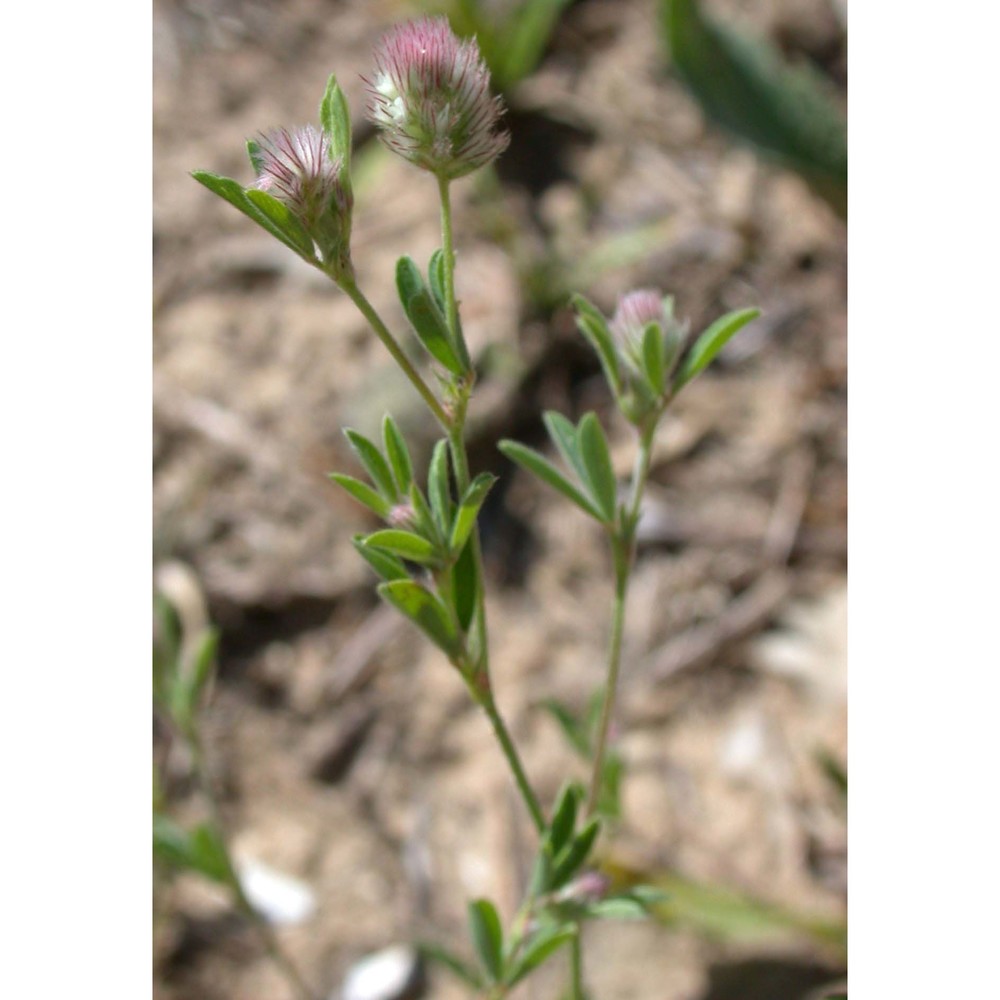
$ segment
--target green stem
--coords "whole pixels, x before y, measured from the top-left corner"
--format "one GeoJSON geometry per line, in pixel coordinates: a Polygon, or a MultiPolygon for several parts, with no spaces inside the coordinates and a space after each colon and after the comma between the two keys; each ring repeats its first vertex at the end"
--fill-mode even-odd
{"type": "Polygon", "coordinates": [[[439,175],[438,182],[441,206],[441,217],[442,239],[445,266],[444,270],[447,324],[454,344],[459,353],[460,359],[467,372],[471,371],[471,361],[460,326],[455,288],[455,259],[450,192],[450,180],[439,175]]]}
{"type": "Polygon", "coordinates": [[[343,291],[348,295],[368,322],[385,347],[424,400],[440,424],[446,431],[450,431],[451,422],[438,400],[417,371],[369,301],[362,293],[353,279],[343,278],[338,282],[343,291]]]}
{"type": "Polygon", "coordinates": [[[621,525],[612,533],[611,542],[615,575],[615,584],[612,613],[612,623],[608,657],[608,671],[597,736],[597,744],[587,804],[587,815],[593,814],[598,805],[603,779],[609,729],[616,702],[627,593],[635,552],[635,537],[642,497],[650,465],[653,437],[660,413],[655,413],[640,430],[640,440],[632,482],[630,502],[621,525]]]}
{"type": "Polygon", "coordinates": [[[589,816],[594,813],[598,805],[603,779],[609,729],[614,709],[620,665],[626,598],[629,575],[629,560],[623,545],[616,539],[613,543],[615,555],[616,575],[612,619],[612,627],[608,657],[608,670],[598,729],[597,742],[586,812],[589,816]]]}
{"type": "Polygon", "coordinates": [[[487,692],[485,696],[481,696],[479,700],[491,723],[498,741],[510,767],[523,800],[530,814],[537,831],[541,834],[546,828],[546,821],[538,800],[528,780],[519,756],[504,722],[497,709],[492,692],[487,692]]]}
{"type": "Polygon", "coordinates": [[[638,523],[641,502],[647,479],[651,460],[653,439],[662,410],[655,413],[640,430],[640,439],[633,476],[631,500],[628,515],[626,530],[629,542],[633,542],[636,528],[638,523]]]}
{"type": "MultiPolygon", "coordinates": [[[[488,633],[485,600],[485,577],[478,524],[474,527],[472,540],[476,582],[475,632],[476,638],[476,671],[488,679],[489,667],[488,633]]],[[[453,461],[459,498],[463,495],[471,481],[464,435],[467,397],[463,396],[456,410],[454,421],[449,434],[449,445],[453,461]]]]}

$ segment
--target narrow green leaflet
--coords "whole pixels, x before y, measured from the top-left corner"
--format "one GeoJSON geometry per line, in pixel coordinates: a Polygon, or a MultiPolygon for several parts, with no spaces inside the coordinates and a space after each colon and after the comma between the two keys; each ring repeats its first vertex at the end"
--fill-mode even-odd
{"type": "Polygon", "coordinates": [[[441,946],[427,942],[418,942],[417,947],[418,951],[428,959],[445,967],[470,987],[481,991],[485,984],[479,972],[466,962],[441,946]]]}
{"type": "Polygon", "coordinates": [[[586,468],[580,455],[577,437],[577,429],[571,421],[556,411],[546,411],[543,415],[543,420],[550,437],[569,467],[573,469],[582,482],[587,482],[587,475],[586,468]]]}
{"type": "Polygon", "coordinates": [[[344,158],[345,173],[349,173],[352,141],[352,135],[349,110],[345,97],[335,78],[331,73],[320,107],[320,120],[323,131],[330,136],[333,155],[344,158]]]}
{"type": "Polygon", "coordinates": [[[459,638],[450,614],[438,598],[421,585],[409,580],[398,580],[379,585],[378,591],[381,596],[417,625],[428,637],[453,660],[460,651],[459,638]]]}
{"type": "Polygon", "coordinates": [[[607,442],[603,431],[595,414],[587,413],[580,422],[577,438],[581,457],[587,472],[587,478],[594,497],[602,513],[602,520],[606,523],[612,522],[615,516],[617,495],[617,487],[607,442]]]}
{"type": "Polygon", "coordinates": [[[386,414],[383,421],[383,442],[385,449],[399,493],[403,495],[407,494],[413,479],[412,464],[408,448],[400,430],[391,416],[386,414]]]}
{"type": "Polygon", "coordinates": [[[507,979],[507,984],[513,986],[544,962],[561,947],[573,939],[577,932],[572,926],[566,925],[543,929],[536,934],[525,949],[519,961],[507,979]]]}
{"type": "MultiPolygon", "coordinates": [[[[443,318],[447,315],[447,299],[445,275],[445,258],[443,248],[436,249],[430,259],[428,269],[428,278],[432,299],[438,311],[443,318]]],[[[472,366],[462,333],[461,316],[456,314],[455,319],[458,326],[453,336],[449,332],[450,340],[455,352],[463,366],[463,372],[455,374],[462,374],[471,370],[472,366]]]]}
{"type": "Polygon", "coordinates": [[[286,205],[265,191],[250,188],[246,190],[246,197],[251,204],[277,228],[282,231],[297,248],[301,256],[308,257],[314,254],[313,240],[296,217],[286,205]]]}
{"type": "Polygon", "coordinates": [[[529,879],[529,894],[538,895],[550,890],[553,867],[553,858],[551,846],[547,839],[542,842],[529,879]]]}
{"type": "Polygon", "coordinates": [[[479,511],[488,493],[496,481],[496,477],[489,473],[481,473],[473,480],[462,499],[453,521],[449,546],[452,553],[457,553],[464,547],[474,528],[479,511]]]}
{"type": "Polygon", "coordinates": [[[359,534],[352,537],[352,543],[357,551],[369,564],[376,573],[386,581],[403,580],[409,580],[409,574],[403,562],[396,557],[381,549],[369,547],[365,542],[365,536],[359,534]]]}
{"type": "Polygon", "coordinates": [[[436,249],[430,259],[428,269],[428,276],[430,288],[436,304],[443,315],[447,311],[445,279],[445,261],[443,248],[436,249]]]}
{"type": "Polygon", "coordinates": [[[405,309],[410,299],[426,288],[423,278],[418,267],[411,257],[404,255],[397,260],[395,276],[398,295],[401,303],[405,309]]]}
{"type": "Polygon", "coordinates": [[[640,885],[623,892],[587,906],[586,911],[588,917],[602,919],[634,920],[656,915],[655,907],[669,899],[669,895],[651,886],[640,885]]]}
{"type": "Polygon", "coordinates": [[[205,171],[195,171],[191,174],[197,181],[214,193],[223,198],[297,254],[311,263],[316,263],[315,254],[311,244],[307,253],[291,238],[252,202],[248,199],[246,190],[237,181],[205,171]]]}
{"type": "Polygon", "coordinates": [[[503,935],[501,923],[495,907],[489,900],[479,899],[469,904],[468,915],[471,935],[479,958],[491,981],[496,982],[501,979],[503,972],[503,935]]]}
{"type": "Polygon", "coordinates": [[[431,356],[452,373],[458,375],[463,374],[464,369],[453,347],[442,311],[438,306],[431,292],[426,286],[417,265],[408,255],[398,258],[396,269],[396,281],[398,295],[408,318],[422,344],[431,356]]]}
{"type": "Polygon", "coordinates": [[[559,854],[572,836],[575,826],[578,808],[582,795],[582,790],[577,783],[571,782],[564,786],[555,805],[548,835],[554,854],[559,854]]]}
{"type": "Polygon", "coordinates": [[[368,485],[348,475],[339,473],[331,473],[329,478],[365,506],[382,518],[386,518],[391,510],[392,504],[368,485]]]}
{"type": "Polygon", "coordinates": [[[576,322],[580,331],[591,344],[598,356],[614,395],[618,396],[621,391],[621,378],[617,353],[613,337],[602,313],[581,295],[577,294],[572,297],[571,301],[577,313],[576,322]]]}
{"type": "Polygon", "coordinates": [[[441,439],[434,447],[428,473],[428,494],[435,521],[442,536],[448,537],[452,515],[452,505],[449,480],[449,456],[447,440],[441,439]]]}
{"type": "Polygon", "coordinates": [[[594,503],[572,484],[546,459],[536,451],[512,440],[503,440],[498,445],[499,450],[509,459],[524,468],[561,493],[589,515],[599,521],[605,522],[604,516],[594,503]]]}
{"type": "Polygon", "coordinates": [[[419,535],[400,529],[385,529],[367,536],[365,545],[384,549],[407,560],[426,565],[438,562],[438,554],[432,543],[419,535]]]}
{"type": "Polygon", "coordinates": [[[452,572],[453,590],[455,611],[462,629],[467,632],[472,622],[477,602],[478,584],[478,576],[475,562],[474,541],[471,537],[466,543],[454,565],[452,572]]]}
{"type": "Polygon", "coordinates": [[[398,500],[398,494],[392,474],[386,461],[376,446],[369,440],[358,432],[348,428],[344,430],[345,435],[362,465],[368,473],[380,494],[391,504],[398,500]]]}
{"type": "Polygon", "coordinates": [[[642,344],[642,351],[645,373],[654,395],[661,396],[664,390],[666,359],[663,332],[658,323],[649,323],[644,330],[642,344]]]}
{"type": "Polygon", "coordinates": [[[635,920],[647,918],[648,914],[644,906],[637,900],[625,896],[606,899],[587,906],[586,912],[589,917],[600,919],[635,920]]]}
{"type": "Polygon", "coordinates": [[[760,311],[754,307],[729,313],[712,323],[698,338],[686,356],[674,380],[674,393],[705,369],[734,335],[748,323],[760,315],[760,311]]]}
{"type": "Polygon", "coordinates": [[[569,880],[586,860],[598,835],[600,827],[600,821],[595,818],[588,823],[561,857],[557,857],[551,882],[552,888],[559,888],[569,880]]]}
{"type": "Polygon", "coordinates": [[[408,300],[405,306],[406,313],[420,341],[430,355],[454,375],[462,375],[465,369],[454,351],[448,333],[445,321],[428,290],[424,289],[408,300]]]}

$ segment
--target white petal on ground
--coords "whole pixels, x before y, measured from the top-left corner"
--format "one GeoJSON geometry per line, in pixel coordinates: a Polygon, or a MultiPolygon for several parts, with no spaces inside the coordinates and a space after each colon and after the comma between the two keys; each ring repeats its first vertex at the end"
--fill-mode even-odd
{"type": "MultiPolygon", "coordinates": [[[[339,1000],[396,1000],[410,994],[419,975],[419,959],[414,949],[406,945],[395,945],[367,956],[351,967],[345,978],[339,1000]]],[[[338,1000],[336,994],[329,999],[338,1000]]]]}
{"type": "Polygon", "coordinates": [[[238,874],[245,893],[252,906],[273,925],[285,926],[300,924],[310,918],[316,909],[315,895],[309,887],[302,882],[252,859],[248,859],[237,863],[238,874]]]}

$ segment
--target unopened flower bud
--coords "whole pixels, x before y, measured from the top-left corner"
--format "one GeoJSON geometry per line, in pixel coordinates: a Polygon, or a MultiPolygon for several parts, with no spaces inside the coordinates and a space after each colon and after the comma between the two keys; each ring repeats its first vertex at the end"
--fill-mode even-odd
{"type": "Polygon", "coordinates": [[[582,904],[598,902],[606,895],[611,886],[611,880],[599,871],[589,870],[583,872],[559,891],[557,898],[558,902],[570,902],[582,904]]]}
{"type": "Polygon", "coordinates": [[[646,328],[655,323],[663,340],[663,352],[665,364],[668,371],[674,366],[683,339],[684,328],[674,319],[672,297],[663,298],[656,289],[639,289],[621,296],[609,327],[627,361],[636,361],[641,367],[642,346],[646,328]]]}
{"type": "Polygon", "coordinates": [[[646,325],[655,322],[663,326],[666,316],[662,298],[657,291],[649,289],[639,289],[620,296],[615,313],[610,324],[611,331],[622,345],[641,342],[646,325]]]}
{"type": "Polygon", "coordinates": [[[412,505],[408,502],[402,502],[393,506],[389,512],[387,520],[390,525],[395,528],[410,528],[414,526],[416,519],[415,511],[412,505]]]}
{"type": "Polygon", "coordinates": [[[367,81],[369,92],[368,116],[381,130],[384,144],[406,159],[448,181],[463,176],[493,161],[508,146],[509,134],[496,128],[503,109],[501,99],[490,96],[490,75],[475,40],[459,41],[444,18],[423,18],[396,27],[383,38],[375,52],[375,73],[367,81]]]}
{"type": "Polygon", "coordinates": [[[329,136],[310,125],[292,129],[278,128],[262,134],[257,138],[254,160],[258,175],[255,187],[272,195],[288,207],[317,245],[324,261],[336,270],[350,270],[350,236],[353,199],[349,184],[342,183],[344,163],[340,158],[331,156],[329,136]]]}

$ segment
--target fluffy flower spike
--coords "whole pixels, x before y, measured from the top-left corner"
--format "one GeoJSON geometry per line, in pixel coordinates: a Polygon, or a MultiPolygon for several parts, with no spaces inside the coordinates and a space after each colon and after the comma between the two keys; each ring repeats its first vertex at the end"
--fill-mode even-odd
{"type": "Polygon", "coordinates": [[[500,99],[490,96],[490,75],[475,40],[458,40],[445,17],[419,19],[393,28],[381,41],[374,54],[375,72],[367,82],[369,91],[368,118],[381,129],[383,141],[390,149],[422,168],[448,180],[459,178],[495,160],[508,145],[510,135],[497,127],[504,108],[500,99]]]}
{"type": "Polygon", "coordinates": [[[336,266],[349,266],[349,243],[353,200],[349,187],[342,183],[343,161],[331,155],[329,137],[311,125],[291,129],[277,128],[257,136],[253,160],[258,176],[254,186],[272,195],[287,205],[319,247],[325,261],[336,266]]]}

